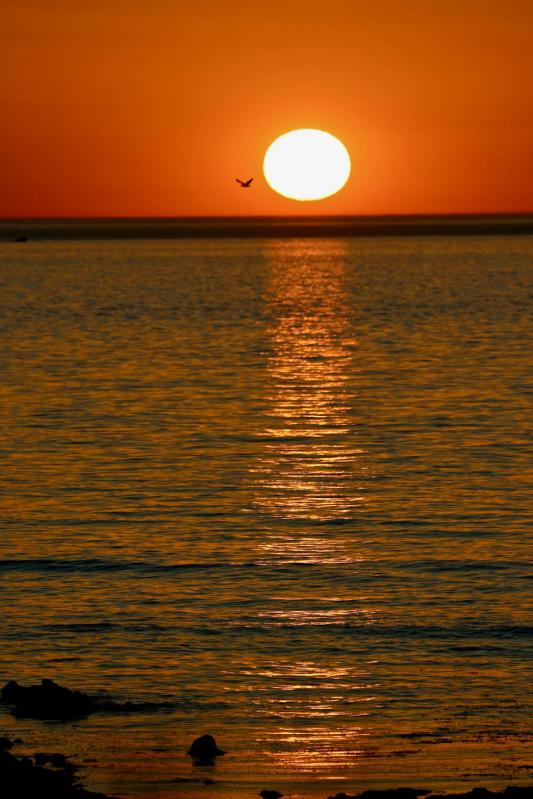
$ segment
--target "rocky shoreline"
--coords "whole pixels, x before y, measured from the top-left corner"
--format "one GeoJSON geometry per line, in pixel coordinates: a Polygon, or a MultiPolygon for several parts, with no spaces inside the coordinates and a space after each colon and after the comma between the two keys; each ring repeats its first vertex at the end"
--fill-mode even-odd
{"type": "MultiPolygon", "coordinates": [[[[78,767],[61,753],[36,753],[31,757],[14,755],[11,750],[23,741],[0,737],[0,788],[3,799],[20,799],[25,796],[34,799],[114,799],[109,796],[86,789],[77,776],[78,767]]],[[[5,684],[0,695],[0,703],[11,706],[11,713],[18,718],[32,718],[42,720],[70,720],[83,718],[95,712],[128,713],[173,706],[168,703],[154,703],[116,702],[65,688],[49,680],[42,680],[41,684],[25,687],[12,680],[5,684]]],[[[339,793],[327,799],[533,799],[533,786],[509,786],[501,791],[493,791],[479,786],[466,792],[435,793],[430,789],[400,788],[367,790],[357,794],[339,793]]],[[[188,753],[196,764],[209,764],[224,753],[211,735],[203,735],[193,741],[188,753]]],[[[284,795],[272,788],[266,788],[257,794],[264,799],[281,799],[284,795]]],[[[204,784],[209,785],[213,780],[204,780],[204,784]]]]}
{"type": "Polygon", "coordinates": [[[21,799],[26,796],[30,799],[112,799],[104,794],[89,791],[82,784],[76,774],[78,767],[70,762],[65,756],[59,753],[48,754],[44,753],[37,753],[32,757],[18,757],[10,751],[16,743],[3,736],[0,740],[0,788],[3,799],[21,799]]]}
{"type": "MultiPolygon", "coordinates": [[[[65,755],[58,753],[36,753],[31,757],[18,757],[11,752],[13,746],[22,741],[13,741],[3,736],[0,740],[0,786],[3,799],[20,799],[25,796],[34,799],[114,799],[108,795],[88,790],[82,783],[77,775],[78,766],[70,762],[65,755]]],[[[369,790],[353,795],[340,793],[327,799],[533,799],[533,786],[509,786],[502,791],[493,791],[480,787],[466,792],[434,793],[429,789],[399,788],[379,790],[369,790]]],[[[257,795],[265,799],[281,799],[284,795],[272,789],[264,789],[257,795]]],[[[212,780],[204,780],[205,785],[211,784],[212,780]]]]}

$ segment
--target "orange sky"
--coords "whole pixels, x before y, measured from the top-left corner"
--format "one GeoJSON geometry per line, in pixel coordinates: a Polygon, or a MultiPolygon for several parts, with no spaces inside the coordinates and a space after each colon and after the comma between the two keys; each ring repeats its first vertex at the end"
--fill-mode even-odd
{"type": "Polygon", "coordinates": [[[169,0],[3,0],[1,14],[0,83],[0,216],[331,214],[533,211],[533,0],[169,0]],[[296,127],[321,127],[340,137],[352,155],[352,178],[336,197],[312,203],[301,203],[275,195],[262,178],[262,158],[267,147],[277,135],[296,127]],[[233,178],[256,176],[253,191],[240,190],[233,178]]]}

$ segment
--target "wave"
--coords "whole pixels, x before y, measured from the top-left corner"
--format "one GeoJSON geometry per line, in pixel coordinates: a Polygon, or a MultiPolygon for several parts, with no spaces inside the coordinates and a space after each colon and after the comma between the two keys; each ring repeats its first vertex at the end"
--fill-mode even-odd
{"type": "Polygon", "coordinates": [[[121,572],[166,573],[190,570],[206,570],[247,571],[251,569],[276,572],[299,571],[333,572],[338,573],[345,572],[370,579],[381,579],[389,575],[397,575],[405,570],[414,572],[419,575],[424,573],[447,572],[456,573],[478,571],[500,572],[525,570],[522,576],[531,577],[528,564],[518,560],[489,561],[432,559],[351,560],[332,563],[327,561],[286,559],[280,558],[273,559],[262,559],[239,562],[232,561],[189,562],[168,564],[145,561],[135,561],[95,558],[51,558],[5,559],[0,561],[0,572],[12,571],[53,572],[102,572],[117,571],[121,572]]]}
{"type": "Polygon", "coordinates": [[[517,637],[526,638],[533,637],[533,626],[505,624],[489,624],[470,622],[446,625],[423,624],[389,624],[377,621],[320,621],[303,623],[265,619],[264,623],[253,622],[235,625],[232,631],[244,631],[262,633],[267,633],[277,629],[279,630],[308,631],[310,627],[316,632],[334,631],[338,633],[376,638],[399,638],[441,639],[443,647],[464,651],[468,648],[486,648],[484,644],[459,646],[447,643],[445,639],[464,639],[468,641],[474,638],[512,638],[517,637]]]}
{"type": "MultiPolygon", "coordinates": [[[[381,620],[345,620],[341,621],[323,620],[291,621],[287,619],[281,620],[266,616],[259,623],[256,615],[243,620],[232,620],[218,616],[200,625],[194,620],[185,621],[181,619],[179,624],[133,621],[77,621],[42,624],[34,629],[25,629],[22,638],[39,638],[54,635],[85,635],[94,633],[116,635],[137,633],[144,634],[162,633],[173,636],[177,632],[203,637],[210,636],[237,637],[241,640],[249,640],[249,636],[276,636],[276,647],[280,642],[279,634],[288,631],[292,634],[300,632],[306,635],[338,636],[354,640],[366,639],[373,641],[373,645],[386,641],[389,648],[393,641],[417,641],[422,645],[431,643],[433,650],[446,651],[466,655],[490,651],[497,653],[507,649],[509,640],[520,639],[520,646],[524,646],[533,635],[533,625],[505,624],[488,624],[472,620],[449,624],[407,623],[388,623],[381,620]]],[[[323,651],[328,652],[328,644],[323,651]]]]}
{"type": "Polygon", "coordinates": [[[184,570],[223,568],[225,564],[209,563],[188,563],[167,565],[140,561],[105,560],[96,558],[79,559],[62,559],[35,558],[31,559],[7,559],[0,561],[0,571],[65,572],[106,572],[113,571],[136,572],[168,572],[184,570]]]}

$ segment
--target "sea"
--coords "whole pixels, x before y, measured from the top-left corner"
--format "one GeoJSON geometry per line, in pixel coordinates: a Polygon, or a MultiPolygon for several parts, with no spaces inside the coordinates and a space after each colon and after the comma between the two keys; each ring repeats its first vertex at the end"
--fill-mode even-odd
{"type": "Polygon", "coordinates": [[[402,786],[445,790],[533,783],[532,678],[533,648],[530,487],[531,469],[531,320],[533,235],[387,230],[287,229],[222,230],[157,236],[130,222],[33,227],[24,242],[0,240],[0,680],[32,684],[46,677],[70,688],[125,701],[167,702],[169,706],[126,715],[103,712],[70,722],[16,719],[0,705],[0,733],[22,739],[16,753],[59,752],[71,756],[88,788],[135,799],[254,797],[264,788],[308,798],[402,786]],[[194,765],[187,751],[194,737],[209,733],[226,753],[212,765],[194,765]]]}

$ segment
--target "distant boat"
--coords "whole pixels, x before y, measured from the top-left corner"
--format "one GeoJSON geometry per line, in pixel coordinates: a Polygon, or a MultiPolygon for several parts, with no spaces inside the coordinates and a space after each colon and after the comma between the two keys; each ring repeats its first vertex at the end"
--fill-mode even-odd
{"type": "Polygon", "coordinates": [[[237,178],[235,182],[238,182],[242,188],[249,188],[254,179],[253,177],[245,181],[243,181],[237,178]]]}
{"type": "Polygon", "coordinates": [[[14,240],[15,243],[27,242],[28,239],[24,236],[21,236],[15,239],[14,240]]]}

